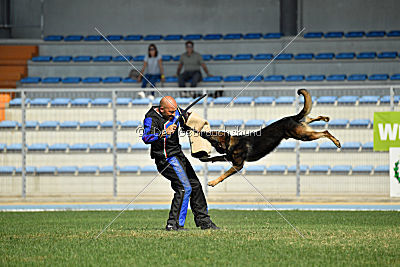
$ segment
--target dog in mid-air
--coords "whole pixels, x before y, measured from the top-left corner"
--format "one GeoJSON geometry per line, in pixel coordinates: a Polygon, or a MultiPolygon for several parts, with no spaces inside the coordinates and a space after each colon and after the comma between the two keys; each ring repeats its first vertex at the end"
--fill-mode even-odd
{"type": "Polygon", "coordinates": [[[320,116],[313,118],[306,116],[310,113],[312,106],[312,100],[308,91],[304,89],[300,89],[297,93],[304,96],[304,108],[296,115],[283,118],[260,130],[249,135],[237,135],[233,136],[226,132],[222,131],[218,131],[200,132],[200,136],[208,140],[218,153],[223,155],[212,157],[204,157],[199,159],[204,162],[228,161],[232,163],[232,167],[218,178],[209,182],[208,186],[214,186],[225,180],[225,179],[241,170],[246,162],[251,162],[256,161],[267,155],[277,147],[283,139],[291,138],[303,141],[310,141],[325,137],[329,139],[339,148],[341,147],[340,142],[326,130],[321,132],[314,131],[309,125],[309,123],[322,120],[328,122],[330,117],[320,116]]]}

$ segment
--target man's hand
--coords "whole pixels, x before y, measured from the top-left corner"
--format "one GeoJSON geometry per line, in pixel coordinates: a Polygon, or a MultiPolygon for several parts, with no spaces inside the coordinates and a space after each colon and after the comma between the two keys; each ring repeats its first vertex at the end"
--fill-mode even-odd
{"type": "Polygon", "coordinates": [[[177,125],[175,124],[173,124],[169,126],[166,130],[166,134],[169,135],[173,134],[177,128],[177,125]]]}

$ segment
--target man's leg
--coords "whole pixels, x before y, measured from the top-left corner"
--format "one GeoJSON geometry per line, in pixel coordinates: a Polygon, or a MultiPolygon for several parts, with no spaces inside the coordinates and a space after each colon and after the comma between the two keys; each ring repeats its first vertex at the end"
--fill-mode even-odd
{"type": "Polygon", "coordinates": [[[202,80],[202,76],[200,71],[194,71],[193,73],[192,71],[192,76],[191,87],[197,87],[197,83],[201,81],[202,80]]]}
{"type": "Polygon", "coordinates": [[[148,81],[147,81],[149,78],[149,74],[145,74],[144,76],[146,77],[142,77],[142,84],[141,88],[146,88],[148,81]]]}
{"type": "Polygon", "coordinates": [[[179,75],[178,79],[178,83],[179,87],[186,87],[185,84],[185,82],[189,79],[188,76],[188,72],[185,71],[179,75]]]}

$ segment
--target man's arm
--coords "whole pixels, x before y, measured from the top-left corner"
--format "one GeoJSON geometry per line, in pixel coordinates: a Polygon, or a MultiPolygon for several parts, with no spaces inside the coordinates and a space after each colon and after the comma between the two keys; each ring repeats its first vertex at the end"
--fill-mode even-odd
{"type": "Polygon", "coordinates": [[[151,117],[147,117],[144,121],[144,131],[142,137],[143,142],[146,144],[151,144],[151,143],[156,141],[162,137],[160,133],[161,133],[161,131],[155,127],[153,119],[151,117]]]}
{"type": "Polygon", "coordinates": [[[212,76],[209,72],[207,67],[205,63],[201,63],[201,65],[207,76],[212,76]]]}
{"type": "Polygon", "coordinates": [[[178,66],[176,75],[179,76],[182,68],[183,67],[183,63],[181,61],[178,66]]]}

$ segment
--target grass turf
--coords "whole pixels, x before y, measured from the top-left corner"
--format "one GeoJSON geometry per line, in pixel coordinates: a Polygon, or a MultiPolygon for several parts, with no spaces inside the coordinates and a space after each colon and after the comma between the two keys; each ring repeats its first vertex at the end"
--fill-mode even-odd
{"type": "Polygon", "coordinates": [[[400,212],[390,212],[348,211],[344,212],[332,211],[284,211],[283,214],[308,238],[304,240],[273,211],[244,211],[214,210],[210,212],[213,219],[223,230],[217,231],[204,231],[196,229],[192,215],[188,216],[186,227],[191,231],[183,232],[167,232],[163,230],[168,213],[166,210],[126,211],[99,239],[93,240],[101,229],[116,216],[117,212],[52,212],[0,213],[0,265],[40,265],[119,266],[179,265],[206,266],[232,265],[236,266],[259,265],[305,265],[309,266],[336,265],[400,265],[400,212]]]}

